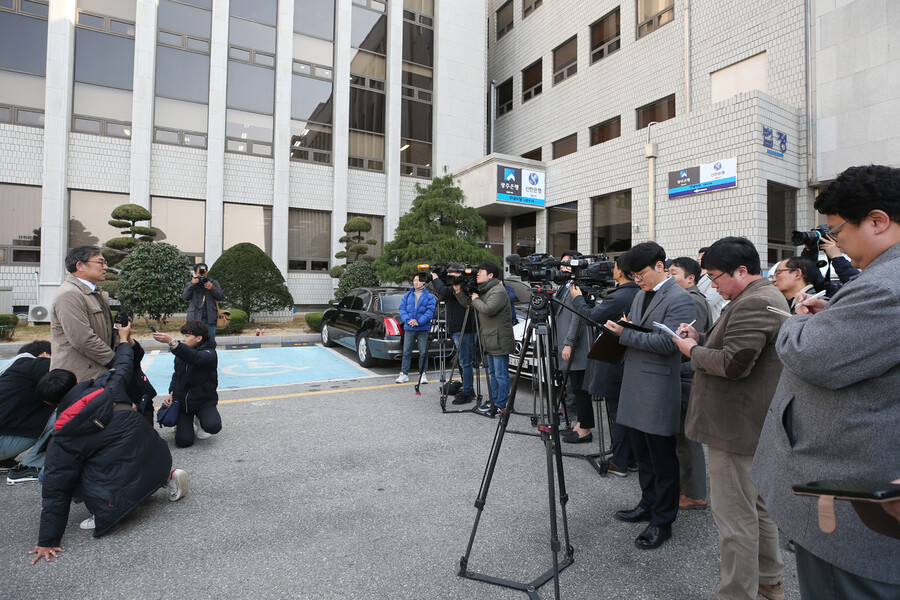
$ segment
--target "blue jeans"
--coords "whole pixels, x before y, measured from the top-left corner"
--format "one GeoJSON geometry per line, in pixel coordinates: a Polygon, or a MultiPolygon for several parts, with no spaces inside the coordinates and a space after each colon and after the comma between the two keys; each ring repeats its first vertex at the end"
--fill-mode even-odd
{"type": "Polygon", "coordinates": [[[56,411],[53,411],[48,419],[43,432],[39,438],[30,438],[8,435],[0,436],[0,460],[5,460],[9,458],[14,458],[24,451],[30,448],[30,451],[22,458],[21,465],[36,467],[42,467],[44,463],[45,452],[41,450],[53,430],[53,425],[56,420],[56,411]]]}
{"type": "Polygon", "coordinates": [[[403,353],[401,367],[401,373],[408,374],[412,356],[413,344],[417,343],[419,355],[419,371],[423,370],[423,366],[427,365],[427,351],[429,330],[417,331],[413,331],[405,330],[403,338],[403,353]]]}
{"type": "Polygon", "coordinates": [[[462,336],[461,332],[452,333],[452,338],[459,353],[459,364],[461,368],[463,385],[461,393],[466,395],[474,393],[472,360],[474,352],[474,347],[475,333],[468,333],[462,336]]]}
{"type": "Polygon", "coordinates": [[[215,338],[217,323],[217,319],[213,319],[211,324],[207,319],[201,319],[201,321],[208,325],[209,333],[209,339],[214,340],[215,338]]]}
{"type": "Polygon", "coordinates": [[[509,355],[487,355],[490,378],[490,386],[493,404],[501,409],[505,408],[508,400],[510,380],[509,375],[509,355]]]}

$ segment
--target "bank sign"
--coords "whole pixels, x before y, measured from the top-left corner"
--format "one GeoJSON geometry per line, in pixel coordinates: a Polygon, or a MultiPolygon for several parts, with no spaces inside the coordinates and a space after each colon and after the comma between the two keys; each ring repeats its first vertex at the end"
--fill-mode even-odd
{"type": "Polygon", "coordinates": [[[498,165],[497,184],[497,200],[539,206],[545,206],[545,173],[526,169],[515,168],[498,165]]]}
{"type": "Polygon", "coordinates": [[[736,157],[706,164],[668,173],[668,198],[675,198],[736,187],[736,157]]]}

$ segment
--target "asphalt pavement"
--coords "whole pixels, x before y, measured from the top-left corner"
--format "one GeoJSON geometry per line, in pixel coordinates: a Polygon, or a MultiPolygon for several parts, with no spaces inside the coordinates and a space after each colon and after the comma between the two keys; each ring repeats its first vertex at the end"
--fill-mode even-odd
{"type": "MultiPolygon", "coordinates": [[[[35,546],[40,516],[40,487],[36,482],[0,487],[0,512],[3,516],[0,599],[109,598],[496,599],[528,598],[524,593],[457,576],[476,517],[475,504],[499,421],[472,414],[441,414],[436,384],[423,385],[419,397],[411,384],[393,384],[398,365],[373,368],[375,376],[220,391],[223,432],[184,450],[174,447],[172,429],[158,430],[170,443],[175,465],[189,472],[191,491],[175,504],[158,492],[112,532],[97,540],[77,526],[88,514],[83,505],[73,505],[62,546],[67,551],[56,561],[31,566],[27,551],[35,546]]],[[[637,477],[600,477],[585,458],[563,458],[568,500],[566,510],[575,563],[560,574],[561,599],[715,599],[719,565],[716,529],[709,510],[684,511],[674,525],[674,537],[657,551],[639,551],[632,543],[644,526],[615,521],[614,511],[634,506],[640,497],[637,477]]],[[[470,570],[516,581],[532,581],[551,567],[546,453],[539,437],[506,433],[468,563],[470,570]]],[[[798,599],[794,556],[784,551],[786,598],[798,599]]],[[[528,416],[512,415],[509,430],[533,431],[528,416]]],[[[519,411],[531,410],[531,393],[527,383],[516,402],[519,411]]],[[[563,445],[566,452],[596,452],[597,445],[563,445]]],[[[552,582],[537,590],[541,598],[554,598],[552,582]]],[[[354,354],[339,348],[349,360],[354,354]]]]}

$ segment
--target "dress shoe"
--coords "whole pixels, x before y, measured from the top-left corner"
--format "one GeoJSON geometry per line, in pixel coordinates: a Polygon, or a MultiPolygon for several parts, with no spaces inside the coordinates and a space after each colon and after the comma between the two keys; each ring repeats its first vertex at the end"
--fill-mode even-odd
{"type": "Polygon", "coordinates": [[[613,462],[609,461],[607,468],[607,473],[620,477],[625,477],[628,475],[628,471],[619,467],[613,462]]]}
{"type": "Polygon", "coordinates": [[[637,463],[635,462],[628,462],[627,465],[627,470],[631,472],[638,472],[639,468],[637,463]]]}
{"type": "Polygon", "coordinates": [[[464,404],[471,402],[476,398],[473,392],[468,394],[459,394],[455,396],[451,403],[455,405],[459,405],[464,404]]]}
{"type": "Polygon", "coordinates": [[[660,547],[663,543],[671,537],[671,525],[650,525],[636,538],[635,543],[636,547],[643,550],[655,549],[660,547]]]}
{"type": "Polygon", "coordinates": [[[758,584],[758,593],[770,600],[785,600],[785,595],[782,581],[775,584],[758,584]]]}
{"type": "Polygon", "coordinates": [[[574,430],[562,436],[562,441],[565,443],[575,444],[578,443],[588,443],[592,441],[592,432],[589,432],[586,436],[581,436],[574,430]]]}
{"type": "Polygon", "coordinates": [[[704,498],[698,499],[690,498],[681,493],[679,501],[679,507],[681,510],[702,509],[707,507],[707,500],[704,498]]]}
{"type": "Polygon", "coordinates": [[[615,518],[621,521],[633,523],[638,522],[646,522],[650,521],[651,515],[649,510],[641,507],[642,506],[638,506],[630,510],[621,510],[616,512],[615,518]]]}

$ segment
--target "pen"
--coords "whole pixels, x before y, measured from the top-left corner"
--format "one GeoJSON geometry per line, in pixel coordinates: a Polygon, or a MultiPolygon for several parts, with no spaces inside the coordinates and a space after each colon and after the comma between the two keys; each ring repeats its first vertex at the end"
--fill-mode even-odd
{"type": "Polygon", "coordinates": [[[693,325],[696,321],[696,319],[691,322],[691,323],[686,326],[689,327],[693,326],[693,325]]]}
{"type": "Polygon", "coordinates": [[[802,304],[806,305],[809,301],[820,298],[824,296],[825,296],[826,292],[827,291],[823,290],[805,299],[802,303],[802,304]]]}

